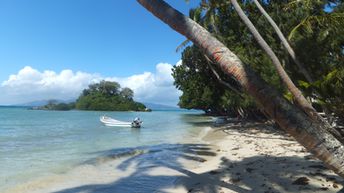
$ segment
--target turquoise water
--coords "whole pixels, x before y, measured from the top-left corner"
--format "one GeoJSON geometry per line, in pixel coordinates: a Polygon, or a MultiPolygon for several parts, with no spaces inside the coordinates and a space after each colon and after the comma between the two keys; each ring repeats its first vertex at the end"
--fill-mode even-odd
{"type": "Polygon", "coordinates": [[[136,148],[152,147],[157,148],[164,148],[173,147],[173,145],[185,142],[197,142],[199,134],[204,127],[202,124],[204,117],[200,116],[200,112],[188,111],[164,111],[142,112],[104,112],[82,111],[40,111],[28,110],[24,108],[12,108],[0,107],[0,191],[31,180],[37,177],[47,176],[66,172],[76,166],[102,156],[106,153],[116,154],[121,155],[127,151],[131,151],[136,148]],[[124,121],[129,121],[136,117],[140,117],[143,121],[143,128],[138,129],[111,127],[107,127],[101,124],[98,117],[105,115],[124,121]]]}

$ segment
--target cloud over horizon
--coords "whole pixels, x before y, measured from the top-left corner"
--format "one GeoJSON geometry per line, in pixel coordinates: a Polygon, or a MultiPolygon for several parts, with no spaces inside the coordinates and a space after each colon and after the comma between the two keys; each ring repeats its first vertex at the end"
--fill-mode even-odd
{"type": "Polygon", "coordinates": [[[41,72],[29,66],[27,66],[19,70],[17,74],[10,75],[8,79],[2,82],[0,86],[0,104],[4,105],[25,103],[39,100],[56,99],[64,100],[75,99],[77,98],[83,89],[87,88],[89,84],[99,82],[102,80],[117,81],[122,87],[130,87],[134,92],[134,99],[137,101],[163,104],[170,105],[176,105],[181,92],[176,89],[173,85],[172,69],[172,65],[167,63],[158,63],[155,72],[145,72],[127,77],[104,77],[99,74],[83,72],[80,71],[74,72],[72,70],[66,69],[58,73],[54,71],[48,70],[41,72]]]}

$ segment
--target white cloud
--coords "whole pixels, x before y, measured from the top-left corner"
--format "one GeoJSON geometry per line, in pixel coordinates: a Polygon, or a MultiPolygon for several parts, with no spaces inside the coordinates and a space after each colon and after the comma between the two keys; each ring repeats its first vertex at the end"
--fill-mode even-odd
{"type": "Polygon", "coordinates": [[[58,73],[50,70],[48,70],[41,72],[27,65],[16,74],[10,75],[8,79],[2,82],[0,88],[0,104],[15,104],[28,102],[37,100],[54,99],[70,99],[77,98],[82,90],[92,83],[98,82],[102,79],[116,81],[120,83],[122,87],[129,87],[135,92],[135,100],[143,102],[149,102],[172,105],[176,105],[179,97],[181,93],[173,85],[173,77],[171,76],[172,70],[171,71],[172,65],[167,63],[160,63],[156,65],[156,72],[146,72],[126,77],[104,77],[98,74],[94,74],[83,72],[74,72],[71,70],[66,69],[58,73]]]}
{"type": "Polygon", "coordinates": [[[167,63],[160,63],[156,65],[156,73],[146,72],[142,74],[130,76],[131,77],[119,78],[116,77],[105,79],[119,82],[122,87],[129,87],[134,91],[135,95],[135,99],[139,101],[155,103],[172,105],[176,105],[178,101],[178,98],[182,93],[176,89],[173,84],[173,78],[171,74],[172,72],[172,65],[167,63]]]}

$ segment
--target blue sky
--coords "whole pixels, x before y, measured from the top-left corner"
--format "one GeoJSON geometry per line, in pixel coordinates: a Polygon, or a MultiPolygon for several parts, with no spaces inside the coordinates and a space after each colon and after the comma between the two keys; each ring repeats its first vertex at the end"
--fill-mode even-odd
{"type": "MultiPolygon", "coordinates": [[[[126,77],[147,72],[155,72],[158,63],[165,62],[173,65],[180,60],[181,54],[175,52],[175,49],[185,38],[172,30],[163,23],[154,17],[134,0],[119,1],[107,0],[29,0],[0,0],[0,83],[7,80],[11,74],[16,74],[27,65],[42,73],[46,70],[51,70],[57,73],[68,68],[74,72],[80,71],[90,73],[97,73],[104,77],[126,77]]],[[[171,0],[166,1],[182,12],[187,14],[190,8],[196,6],[197,0],[187,3],[183,0],[171,0]]],[[[2,102],[0,97],[0,105],[7,102],[2,102]]]]}
{"type": "MultiPolygon", "coordinates": [[[[106,75],[126,76],[148,70],[152,70],[158,62],[176,63],[180,57],[180,53],[176,53],[175,49],[184,38],[172,30],[147,12],[134,0],[119,1],[107,0],[57,0],[53,1],[41,0],[0,0],[0,7],[0,80],[6,79],[9,74],[15,73],[24,66],[29,65],[39,70],[49,69],[58,71],[66,68],[91,72],[96,72],[106,75]]],[[[168,1],[175,7],[185,13],[193,5],[182,0],[168,1]]]]}

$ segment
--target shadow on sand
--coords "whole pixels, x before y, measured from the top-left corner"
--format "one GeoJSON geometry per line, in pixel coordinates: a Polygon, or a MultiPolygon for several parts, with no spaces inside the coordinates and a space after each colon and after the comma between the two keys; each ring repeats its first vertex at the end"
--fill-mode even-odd
{"type": "MultiPolygon", "coordinates": [[[[124,161],[114,169],[114,172],[119,170],[124,172],[134,165],[135,169],[130,175],[105,184],[89,184],[62,190],[54,193],[94,193],[131,192],[167,192],[166,189],[172,189],[175,187],[184,188],[186,192],[220,192],[225,189],[241,193],[252,192],[263,192],[267,193],[276,192],[325,192],[329,189],[328,185],[335,186],[343,183],[342,179],[336,175],[328,174],[326,168],[318,161],[310,159],[297,157],[282,157],[260,156],[249,157],[239,161],[232,161],[225,158],[221,158],[221,162],[216,170],[208,171],[204,173],[195,173],[183,167],[179,160],[181,159],[198,162],[203,162],[216,155],[210,146],[202,144],[163,144],[164,147],[148,146],[140,149],[146,149],[145,153],[134,155],[124,161]],[[315,185],[310,181],[295,183],[296,179],[310,175],[323,182],[322,186],[315,185]],[[165,173],[155,174],[150,173],[156,168],[165,168],[165,173]]],[[[110,150],[107,152],[101,152],[110,155],[119,150],[110,150]]]]}

